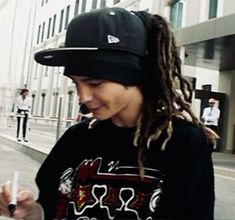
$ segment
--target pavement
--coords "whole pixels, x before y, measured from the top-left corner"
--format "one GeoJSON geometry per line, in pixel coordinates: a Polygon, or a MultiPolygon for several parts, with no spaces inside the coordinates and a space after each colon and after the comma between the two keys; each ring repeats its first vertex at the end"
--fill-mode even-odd
{"type": "MultiPolygon", "coordinates": [[[[48,154],[56,142],[56,136],[58,136],[57,129],[55,124],[50,124],[44,123],[44,124],[36,122],[30,122],[28,126],[27,136],[28,142],[18,142],[16,138],[16,120],[12,118],[7,121],[7,126],[0,126],[0,137],[3,143],[18,149],[28,155],[33,159],[41,163],[45,158],[48,154]]],[[[221,175],[226,175],[231,177],[235,177],[235,154],[222,153],[218,152],[213,152],[212,156],[213,160],[215,173],[221,175]]],[[[61,130],[60,135],[66,130],[66,127],[61,126],[61,130]]]]}

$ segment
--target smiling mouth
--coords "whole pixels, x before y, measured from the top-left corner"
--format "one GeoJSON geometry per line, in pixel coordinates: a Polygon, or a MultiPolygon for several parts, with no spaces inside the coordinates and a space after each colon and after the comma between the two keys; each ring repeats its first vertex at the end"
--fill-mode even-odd
{"type": "Polygon", "coordinates": [[[93,113],[98,112],[101,108],[102,107],[97,107],[95,108],[89,108],[89,111],[93,113]]]}

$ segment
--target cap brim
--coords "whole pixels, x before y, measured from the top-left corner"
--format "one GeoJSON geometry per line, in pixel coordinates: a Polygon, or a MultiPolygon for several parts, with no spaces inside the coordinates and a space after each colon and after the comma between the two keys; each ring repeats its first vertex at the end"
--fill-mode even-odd
{"type": "Polygon", "coordinates": [[[94,47],[93,48],[89,47],[79,47],[81,48],[75,47],[77,48],[65,48],[49,49],[43,50],[36,53],[35,53],[34,57],[35,61],[43,65],[52,66],[66,66],[66,65],[69,61],[71,57],[78,55],[81,55],[81,52],[84,51],[94,51],[99,49],[94,47]]]}

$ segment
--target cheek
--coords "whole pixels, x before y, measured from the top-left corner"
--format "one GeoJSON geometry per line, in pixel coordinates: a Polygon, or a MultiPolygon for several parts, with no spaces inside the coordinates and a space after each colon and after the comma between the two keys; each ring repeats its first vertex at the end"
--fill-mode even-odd
{"type": "Polygon", "coordinates": [[[110,91],[110,92],[106,94],[105,98],[107,106],[108,107],[114,111],[117,111],[124,107],[127,103],[128,101],[125,91],[122,89],[118,90],[116,90],[110,91]]]}

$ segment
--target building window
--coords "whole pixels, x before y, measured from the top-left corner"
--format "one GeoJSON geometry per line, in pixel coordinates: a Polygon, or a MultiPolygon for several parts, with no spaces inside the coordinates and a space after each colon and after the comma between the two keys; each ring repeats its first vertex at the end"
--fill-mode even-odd
{"type": "Polygon", "coordinates": [[[54,92],[53,95],[53,102],[54,100],[53,109],[53,116],[56,117],[57,115],[57,111],[58,97],[58,92],[54,92]]]}
{"type": "Polygon", "coordinates": [[[39,43],[41,30],[41,25],[39,25],[38,28],[37,43],[38,44],[39,43]]]}
{"type": "Polygon", "coordinates": [[[56,18],[56,13],[53,17],[53,22],[52,31],[52,35],[53,37],[55,32],[56,18]]]}
{"type": "Polygon", "coordinates": [[[119,3],[121,1],[119,0],[114,0],[114,5],[119,3]]]}
{"type": "Polygon", "coordinates": [[[70,6],[69,4],[66,9],[66,13],[65,24],[65,29],[67,29],[68,24],[69,20],[70,6]]]}
{"type": "Polygon", "coordinates": [[[78,15],[79,5],[79,1],[81,0],[76,0],[74,12],[74,16],[78,15]]]}
{"type": "Polygon", "coordinates": [[[211,91],[212,89],[212,85],[210,84],[206,84],[202,85],[202,90],[207,91],[211,91]]]}
{"type": "Polygon", "coordinates": [[[182,22],[183,6],[183,0],[181,0],[176,2],[172,4],[171,3],[170,10],[170,22],[174,28],[180,28],[182,26],[182,22]]]}
{"type": "Polygon", "coordinates": [[[44,34],[45,26],[45,22],[43,22],[42,28],[41,41],[42,43],[44,39],[44,34]]]}
{"type": "Polygon", "coordinates": [[[47,77],[48,75],[48,66],[46,66],[42,69],[44,69],[44,77],[47,77]]]}
{"type": "Polygon", "coordinates": [[[97,0],[92,0],[92,9],[96,9],[97,5],[97,0]]]}
{"type": "Polygon", "coordinates": [[[34,78],[35,79],[39,78],[38,77],[38,63],[35,64],[34,78]]]}
{"type": "Polygon", "coordinates": [[[51,18],[49,18],[48,25],[47,40],[50,36],[51,24],[51,18]]]}
{"type": "Polygon", "coordinates": [[[83,0],[82,3],[82,5],[81,12],[85,12],[86,10],[86,0],[83,0]]]}
{"type": "MultiPolygon", "coordinates": [[[[72,117],[73,104],[74,92],[73,91],[69,91],[68,94],[68,108],[67,115],[67,119],[71,119],[72,117]]],[[[68,121],[66,125],[67,127],[71,125],[70,121],[69,123],[68,121]]]]}
{"type": "Polygon", "coordinates": [[[101,0],[100,4],[100,8],[105,8],[106,6],[106,0],[101,0]]]}
{"type": "Polygon", "coordinates": [[[44,92],[41,96],[41,116],[45,115],[44,114],[45,101],[45,97],[46,95],[44,92]]]}
{"type": "Polygon", "coordinates": [[[64,10],[64,9],[61,10],[60,19],[59,32],[63,31],[62,30],[63,24],[64,10]]]}
{"type": "Polygon", "coordinates": [[[35,94],[32,94],[32,98],[31,109],[31,114],[33,114],[35,102],[35,94]]]}
{"type": "Polygon", "coordinates": [[[217,17],[217,12],[218,4],[218,0],[210,0],[209,11],[209,19],[217,17]]]}

